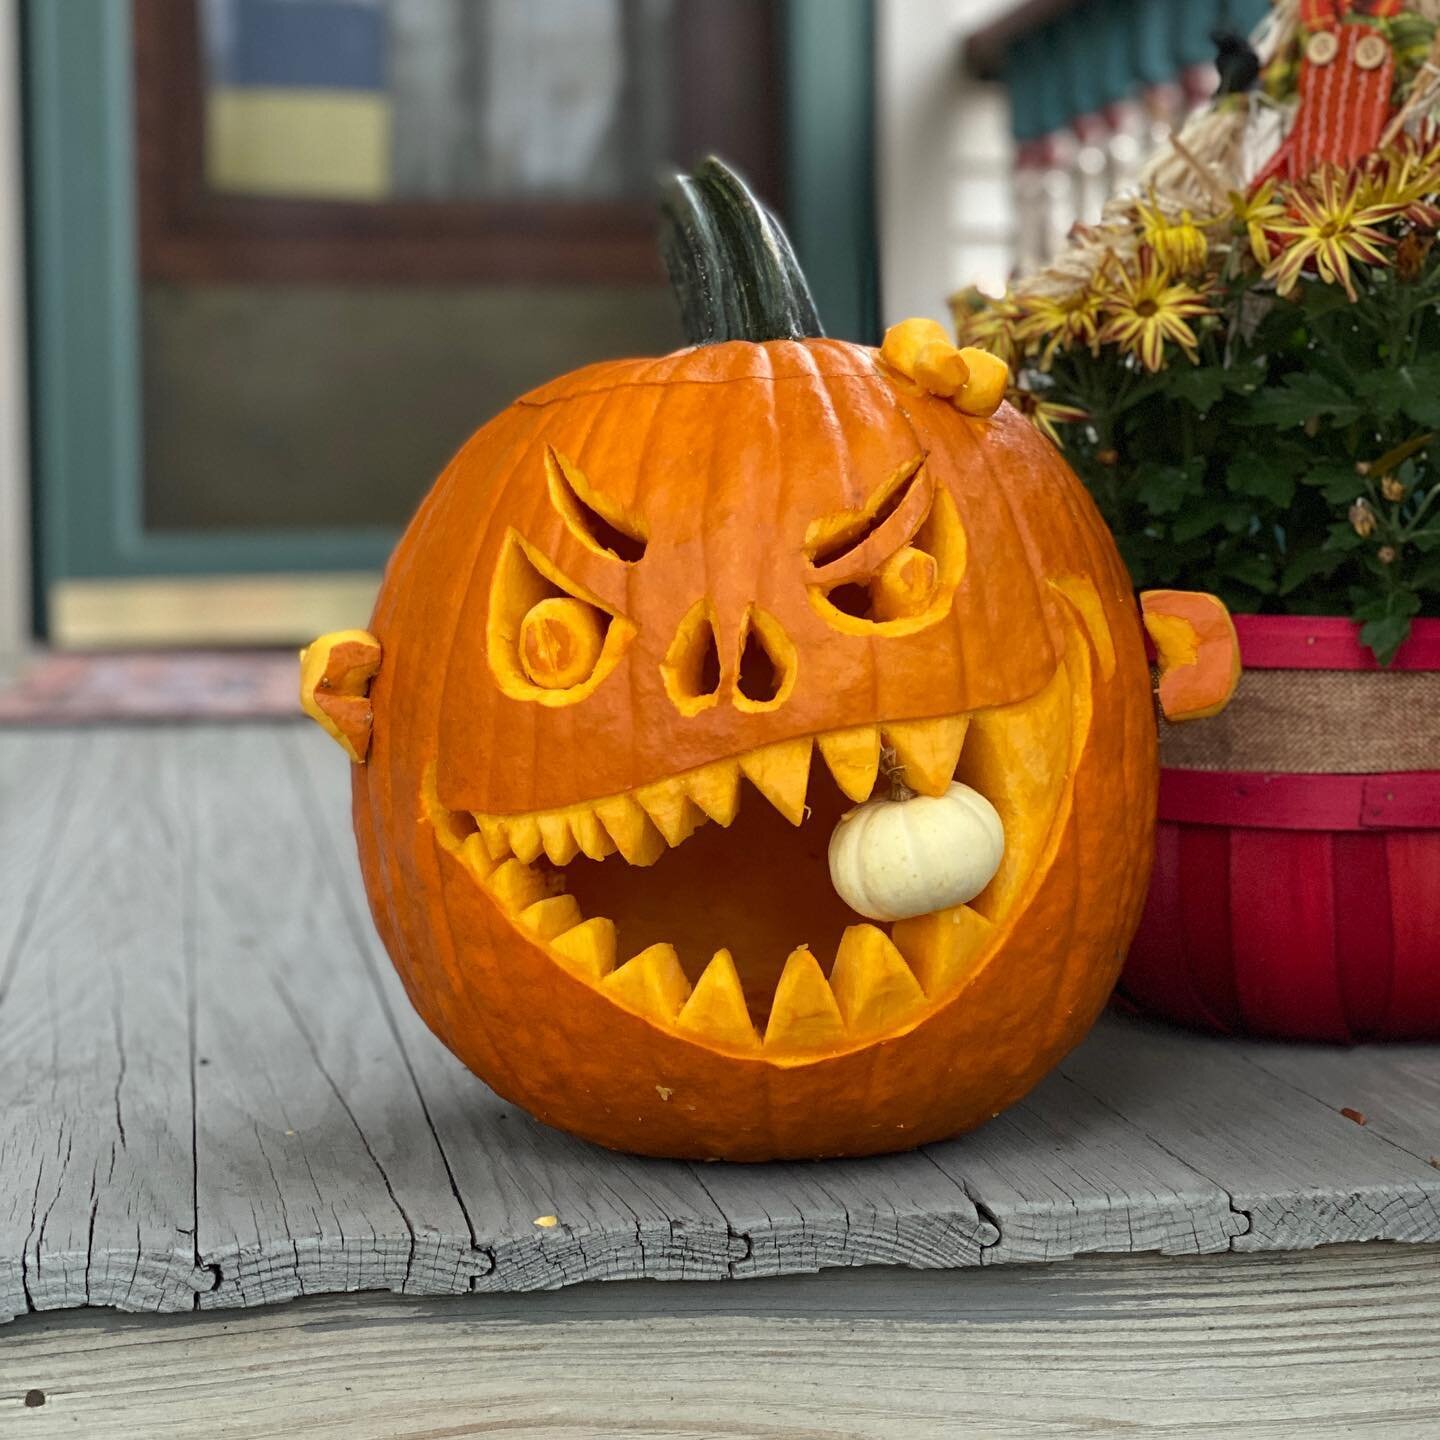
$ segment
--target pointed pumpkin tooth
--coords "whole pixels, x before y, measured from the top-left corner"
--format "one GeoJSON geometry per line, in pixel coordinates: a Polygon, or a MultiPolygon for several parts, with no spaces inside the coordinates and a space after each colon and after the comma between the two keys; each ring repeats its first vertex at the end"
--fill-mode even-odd
{"type": "Polygon", "coordinates": [[[688,773],[684,778],[690,797],[707,816],[722,826],[728,827],[734,820],[740,806],[740,769],[738,760],[730,759],[712,764],[688,773]]]}
{"type": "Polygon", "coordinates": [[[567,812],[567,819],[580,851],[593,860],[602,860],[615,851],[616,847],[591,806],[578,806],[567,812]]]}
{"type": "Polygon", "coordinates": [[[519,913],[537,901],[546,897],[547,889],[544,878],[518,859],[510,858],[497,866],[485,883],[506,910],[512,913],[519,913]]]}
{"type": "Polygon", "coordinates": [[[732,1049],[757,1050],[761,1042],[749,1015],[739,977],[729,949],[720,949],[715,953],[680,1012],[675,1026],[678,1030],[732,1049]]]}
{"type": "Polygon", "coordinates": [[[585,919],[575,898],[568,894],[559,894],[535,902],[524,909],[519,916],[520,924],[543,942],[549,941],[581,924],[585,919]]]}
{"type": "Polygon", "coordinates": [[[539,816],[537,822],[546,855],[553,864],[563,866],[573,859],[579,848],[566,815],[562,813],[551,813],[539,816]]]}
{"type": "Polygon", "coordinates": [[[491,855],[497,858],[511,854],[508,836],[508,819],[476,813],[473,817],[491,855]]]}
{"type": "Polygon", "coordinates": [[[534,816],[516,816],[509,822],[508,835],[510,848],[515,857],[528,865],[538,858],[544,847],[540,828],[534,816]]]}
{"type": "Polygon", "coordinates": [[[818,963],[808,947],[802,945],[789,954],[776,989],[764,1038],[765,1050],[786,1054],[823,1051],[842,1047],[846,1039],[844,1023],[833,992],[818,963]]]}
{"type": "Polygon", "coordinates": [[[919,721],[895,723],[884,726],[886,740],[894,749],[904,772],[905,783],[920,794],[942,796],[951,782],[963,746],[969,722],[969,716],[959,715],[919,721]]]}
{"type": "Polygon", "coordinates": [[[548,946],[565,968],[581,978],[597,984],[613,971],[617,950],[616,928],[613,920],[607,917],[595,917],[551,939],[548,946]]]}
{"type": "Polygon", "coordinates": [[[646,866],[653,864],[666,849],[665,840],[637,800],[630,794],[611,797],[596,803],[594,809],[623,858],[631,865],[646,866]]]}
{"type": "Polygon", "coordinates": [[[492,857],[482,835],[477,830],[465,838],[458,851],[461,862],[481,880],[487,879],[497,867],[497,863],[492,857]]]}
{"type": "Polygon", "coordinates": [[[922,988],[889,936],[871,923],[848,926],[840,943],[829,981],[852,1039],[892,1029],[925,1003],[922,988]]]}
{"type": "Polygon", "coordinates": [[[667,943],[657,943],[640,952],[608,976],[603,983],[606,991],[632,1011],[670,1027],[690,993],[690,985],[680,965],[674,946],[667,943]]]}
{"type": "Polygon", "coordinates": [[[880,758],[880,735],[878,726],[869,724],[832,732],[819,736],[818,743],[822,756],[838,786],[851,799],[861,804],[868,799],[874,787],[880,758]]]}
{"type": "Polygon", "coordinates": [[[780,813],[797,826],[803,822],[813,739],[809,736],[782,742],[753,751],[741,758],[739,764],[743,773],[780,813]]]}
{"type": "Polygon", "coordinates": [[[892,940],[904,957],[927,997],[933,1000],[960,983],[972,969],[985,950],[995,929],[993,923],[968,905],[958,905],[935,913],[896,922],[892,928],[892,940]]]}
{"type": "Polygon", "coordinates": [[[705,819],[705,815],[690,799],[681,777],[674,777],[641,788],[636,793],[636,798],[670,846],[679,846],[705,819]]]}

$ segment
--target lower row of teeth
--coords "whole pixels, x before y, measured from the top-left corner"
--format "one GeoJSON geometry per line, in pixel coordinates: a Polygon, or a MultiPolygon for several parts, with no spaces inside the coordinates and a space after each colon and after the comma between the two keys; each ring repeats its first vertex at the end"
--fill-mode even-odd
{"type": "Polygon", "coordinates": [[[735,1050],[793,1054],[817,1053],[897,1029],[960,981],[984,951],[993,924],[966,904],[895,923],[889,935],[873,923],[852,924],[843,934],[828,976],[808,946],[798,947],[787,957],[761,1034],[750,1013],[730,950],[718,949],[692,987],[673,944],[655,943],[619,964],[616,924],[608,917],[585,918],[574,895],[553,892],[561,877],[534,869],[515,857],[494,862],[478,832],[464,841],[458,854],[500,905],[568,971],[604,991],[619,1004],[661,1026],[735,1050]]]}

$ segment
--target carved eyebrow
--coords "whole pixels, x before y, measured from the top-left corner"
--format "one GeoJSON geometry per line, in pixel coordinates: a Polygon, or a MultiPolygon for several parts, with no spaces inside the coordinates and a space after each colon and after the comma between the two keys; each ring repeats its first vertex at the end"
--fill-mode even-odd
{"type": "Polygon", "coordinates": [[[933,504],[934,491],[920,455],[906,462],[881,484],[858,509],[838,512],[813,521],[807,530],[805,548],[815,572],[833,583],[872,573],[882,560],[909,541],[923,524],[933,504]]]}
{"type": "Polygon", "coordinates": [[[592,552],[632,565],[644,556],[649,530],[639,516],[595,489],[579,467],[548,445],[545,451],[547,492],[552,505],[573,535],[592,552]]]}

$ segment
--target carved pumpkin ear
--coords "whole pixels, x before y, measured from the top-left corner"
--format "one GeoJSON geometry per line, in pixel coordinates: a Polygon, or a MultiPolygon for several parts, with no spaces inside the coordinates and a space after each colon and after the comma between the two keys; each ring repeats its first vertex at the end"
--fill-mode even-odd
{"type": "Polygon", "coordinates": [[[1159,698],[1164,717],[1173,722],[1205,718],[1222,711],[1233,695],[1241,673],[1240,651],[1234,625],[1226,606],[1215,596],[1200,592],[1157,590],[1142,592],[1140,600],[1145,628],[1154,644],[1160,668],[1159,698]]]}
{"type": "Polygon", "coordinates": [[[343,748],[354,763],[364,763],[372,736],[373,714],[368,694],[371,681],[378,671],[382,653],[379,641],[367,631],[355,629],[325,634],[300,652],[300,696],[302,708],[343,748]]]}

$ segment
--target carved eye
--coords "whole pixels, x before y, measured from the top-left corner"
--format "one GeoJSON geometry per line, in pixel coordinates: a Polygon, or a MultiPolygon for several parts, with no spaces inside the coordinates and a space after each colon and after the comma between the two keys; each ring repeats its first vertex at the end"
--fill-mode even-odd
{"type": "Polygon", "coordinates": [[[551,447],[547,447],[545,455],[547,490],[552,505],[578,540],[599,555],[612,557],[626,564],[634,564],[646,554],[647,528],[638,515],[597,490],[579,467],[551,447]]]}
{"type": "Polygon", "coordinates": [[[509,696],[553,706],[569,704],[586,698],[614,667],[636,631],[632,622],[611,611],[512,530],[506,537],[491,586],[487,631],[488,657],[499,686],[509,696]]]}
{"type": "Polygon", "coordinates": [[[835,628],[855,635],[906,634],[933,624],[948,612],[967,561],[965,534],[949,492],[927,481],[918,458],[881,486],[860,510],[827,517],[813,524],[809,538],[812,566],[809,593],[812,607],[835,628]]]}
{"type": "Polygon", "coordinates": [[[894,621],[923,615],[933,604],[940,581],[940,566],[934,555],[914,545],[906,545],[889,558],[867,583],[851,582],[835,587],[826,597],[836,608],[853,617],[874,622],[894,621]]]}

